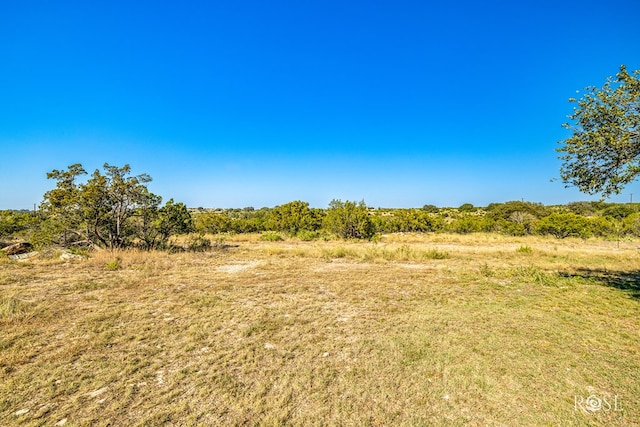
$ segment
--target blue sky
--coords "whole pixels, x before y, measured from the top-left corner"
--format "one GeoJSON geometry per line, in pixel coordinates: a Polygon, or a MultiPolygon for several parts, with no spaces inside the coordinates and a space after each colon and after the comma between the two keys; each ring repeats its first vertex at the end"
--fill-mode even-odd
{"type": "MultiPolygon", "coordinates": [[[[640,69],[640,3],[634,0],[524,1],[278,1],[37,1],[2,2],[0,11],[0,208],[32,208],[55,183],[46,179],[46,172],[80,162],[90,172],[106,163],[132,166],[133,172],[151,174],[150,191],[195,207],[273,206],[298,199],[325,208],[331,199],[365,200],[368,205],[390,207],[452,206],[521,200],[553,204],[598,199],[550,180],[558,175],[557,142],[570,135],[561,126],[573,106],[566,100],[587,85],[599,86],[624,63],[631,69],[640,69]]],[[[634,183],[612,201],[627,201],[640,187],[634,183]]]]}

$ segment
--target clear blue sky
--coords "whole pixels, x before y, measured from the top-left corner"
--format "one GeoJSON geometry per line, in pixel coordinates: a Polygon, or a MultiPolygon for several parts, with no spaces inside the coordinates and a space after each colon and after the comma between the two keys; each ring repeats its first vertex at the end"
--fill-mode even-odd
{"type": "MultiPolygon", "coordinates": [[[[0,14],[0,208],[32,208],[55,183],[46,179],[46,172],[80,162],[90,172],[106,162],[151,175],[150,191],[195,207],[273,206],[298,199],[325,208],[331,199],[365,200],[369,206],[397,207],[477,205],[521,199],[549,204],[598,199],[550,180],[558,175],[557,142],[570,135],[561,126],[573,106],[566,100],[587,85],[599,86],[624,63],[631,69],[640,69],[640,4],[637,0],[503,1],[348,1],[344,0],[194,1],[3,1],[0,14]]],[[[614,201],[627,201],[634,191],[640,201],[640,186],[634,183],[614,201]]]]}

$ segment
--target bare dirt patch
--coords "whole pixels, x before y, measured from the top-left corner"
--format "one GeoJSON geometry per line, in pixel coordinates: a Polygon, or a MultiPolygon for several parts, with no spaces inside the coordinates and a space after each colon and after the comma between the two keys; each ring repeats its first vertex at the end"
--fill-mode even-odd
{"type": "Polygon", "coordinates": [[[251,261],[241,262],[223,265],[216,267],[216,271],[226,273],[233,274],[256,268],[261,262],[257,261],[251,261]]]}

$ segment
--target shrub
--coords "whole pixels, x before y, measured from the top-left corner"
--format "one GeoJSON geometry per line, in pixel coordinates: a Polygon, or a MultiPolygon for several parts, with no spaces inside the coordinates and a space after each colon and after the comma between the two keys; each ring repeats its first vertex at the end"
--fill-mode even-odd
{"type": "Polygon", "coordinates": [[[636,237],[640,237],[640,213],[634,213],[624,218],[623,223],[623,227],[624,233],[636,237]]]}
{"type": "Polygon", "coordinates": [[[446,259],[450,257],[449,253],[445,251],[441,251],[437,249],[431,249],[428,251],[424,254],[427,259],[446,259]]]}
{"type": "Polygon", "coordinates": [[[462,205],[457,209],[461,212],[474,212],[477,210],[472,203],[466,203],[462,205]]]}
{"type": "Polygon", "coordinates": [[[465,215],[452,221],[452,222],[447,225],[446,229],[449,231],[462,234],[465,234],[483,231],[484,218],[476,216],[469,215],[465,215]]]}
{"type": "Polygon", "coordinates": [[[569,237],[575,237],[586,238],[590,236],[591,232],[590,224],[587,218],[573,213],[552,213],[552,214],[543,218],[538,221],[537,228],[538,233],[543,234],[550,234],[557,238],[561,239],[569,237]]]}
{"type": "Polygon", "coordinates": [[[415,209],[397,209],[392,211],[390,215],[375,217],[380,226],[379,230],[389,232],[431,232],[441,227],[441,223],[436,216],[423,210],[415,209]]]}
{"type": "Polygon", "coordinates": [[[116,258],[106,263],[106,269],[110,271],[114,271],[120,269],[121,267],[121,262],[120,258],[116,258]]]}
{"type": "Polygon", "coordinates": [[[320,234],[318,231],[302,230],[301,230],[297,233],[296,237],[301,240],[304,241],[311,241],[320,238],[320,234]]]}
{"type": "Polygon", "coordinates": [[[269,214],[268,227],[273,230],[285,232],[294,235],[303,230],[310,231],[317,230],[320,225],[320,220],[312,209],[309,208],[309,203],[300,201],[294,201],[289,203],[278,206],[271,210],[269,214]]]}
{"type": "Polygon", "coordinates": [[[611,217],[606,218],[604,217],[597,216],[588,218],[590,226],[591,233],[596,236],[602,237],[613,236],[619,236],[622,232],[623,226],[621,221],[611,217]]]}
{"type": "Polygon", "coordinates": [[[615,204],[608,207],[603,211],[602,215],[606,217],[611,217],[619,220],[627,217],[635,212],[634,209],[627,205],[615,204]]]}
{"type": "Polygon", "coordinates": [[[212,244],[210,240],[201,234],[197,234],[189,237],[187,241],[187,250],[194,252],[203,252],[207,251],[211,248],[212,244]]]}
{"type": "Polygon", "coordinates": [[[371,239],[375,233],[375,229],[364,200],[359,203],[348,201],[333,200],[330,204],[324,222],[325,227],[331,232],[345,239],[371,239]]]}
{"type": "Polygon", "coordinates": [[[523,245],[516,249],[516,252],[521,253],[529,254],[532,253],[532,248],[527,245],[523,245]]]}
{"type": "Polygon", "coordinates": [[[280,234],[275,232],[270,231],[264,233],[260,236],[260,240],[265,241],[275,242],[276,241],[281,241],[284,239],[283,238],[280,234]]]}

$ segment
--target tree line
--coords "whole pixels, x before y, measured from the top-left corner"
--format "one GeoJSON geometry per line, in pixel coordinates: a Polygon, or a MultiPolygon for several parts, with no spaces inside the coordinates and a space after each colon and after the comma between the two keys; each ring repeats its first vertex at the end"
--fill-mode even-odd
{"type": "Polygon", "coordinates": [[[262,237],[276,240],[285,236],[306,240],[339,238],[369,240],[380,234],[404,232],[431,233],[443,232],[464,234],[479,232],[499,233],[516,236],[535,235],[550,235],[560,238],[574,237],[587,238],[592,236],[608,238],[625,236],[640,237],[640,211],[638,204],[618,204],[599,201],[571,203],[559,206],[547,206],[537,203],[513,201],[480,207],[467,203],[457,208],[441,208],[431,205],[415,208],[398,209],[369,207],[363,202],[332,200],[327,208],[311,208],[308,202],[297,200],[271,208],[251,208],[218,210],[190,209],[183,203],[170,199],[162,205],[162,197],[150,192],[147,185],[152,179],[147,174],[131,175],[130,165],[119,167],[105,164],[102,171],[96,170],[89,176],[81,164],[74,164],[63,170],[53,170],[46,175],[55,182],[55,188],[47,191],[37,212],[0,210],[0,239],[25,238],[36,246],[86,247],[116,249],[135,247],[145,249],[172,249],[172,236],[189,234],[197,248],[207,248],[210,244],[205,234],[269,233],[262,237]]]}
{"type": "Polygon", "coordinates": [[[295,201],[272,208],[256,208],[232,209],[214,212],[203,211],[194,215],[194,223],[197,230],[206,233],[240,233],[277,232],[307,240],[337,236],[341,238],[370,239],[381,233],[416,232],[441,232],[465,234],[479,232],[499,233],[514,236],[537,235],[550,235],[558,238],[577,237],[581,238],[596,237],[611,238],[625,236],[640,237],[640,210],[637,205],[596,202],[575,202],[559,206],[547,206],[537,203],[518,201],[491,204],[486,207],[475,207],[469,203],[456,208],[438,208],[430,204],[420,208],[388,209],[367,207],[365,203],[333,200],[327,209],[310,208],[307,202],[295,201]]]}

